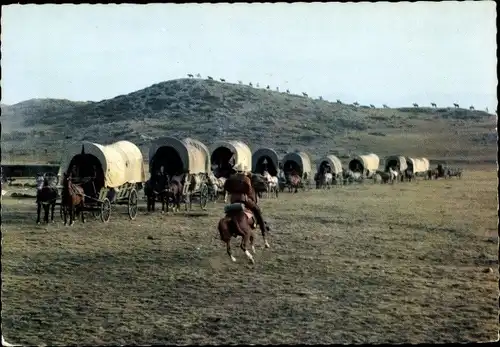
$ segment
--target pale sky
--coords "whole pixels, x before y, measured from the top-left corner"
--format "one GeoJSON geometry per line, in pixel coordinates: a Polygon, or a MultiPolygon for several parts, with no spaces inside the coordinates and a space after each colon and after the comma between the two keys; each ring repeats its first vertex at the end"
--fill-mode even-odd
{"type": "Polygon", "coordinates": [[[466,107],[472,104],[478,109],[489,108],[490,112],[496,109],[496,5],[494,1],[467,2],[371,3],[222,4],[76,5],[2,5],[1,59],[2,75],[2,103],[11,104],[33,98],[59,98],[83,101],[97,101],[132,92],[162,81],[186,77],[188,73],[208,75],[236,83],[240,80],[283,90],[288,89],[299,94],[303,91],[314,97],[322,96],[326,99],[377,105],[406,106],[414,102],[424,105],[435,102],[440,106],[451,106],[455,101],[466,107]]]}

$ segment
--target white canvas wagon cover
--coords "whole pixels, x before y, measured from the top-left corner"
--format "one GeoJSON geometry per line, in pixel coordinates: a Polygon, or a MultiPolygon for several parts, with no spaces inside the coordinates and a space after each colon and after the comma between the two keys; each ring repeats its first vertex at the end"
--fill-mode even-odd
{"type": "Polygon", "coordinates": [[[201,149],[205,156],[205,169],[206,173],[210,173],[211,169],[210,151],[209,150],[207,146],[200,141],[192,138],[185,138],[183,141],[201,149]]]}
{"type": "Polygon", "coordinates": [[[351,169],[353,163],[357,162],[361,163],[362,167],[363,167],[363,171],[369,170],[371,172],[378,170],[379,165],[380,161],[379,156],[373,153],[369,153],[371,154],[361,155],[354,155],[351,159],[349,163],[349,169],[351,169]]]}
{"type": "Polygon", "coordinates": [[[407,164],[406,157],[401,155],[393,155],[385,158],[385,171],[388,171],[390,166],[392,166],[397,165],[401,171],[405,171],[406,170],[408,166],[407,164]]]}
{"type": "Polygon", "coordinates": [[[342,172],[343,171],[342,164],[339,158],[334,155],[327,155],[319,160],[317,167],[317,172],[321,171],[320,170],[320,167],[326,163],[328,163],[332,169],[332,173],[333,173],[337,174],[342,172]]]}
{"type": "Polygon", "coordinates": [[[212,149],[211,155],[213,156],[215,151],[220,148],[225,148],[229,150],[233,153],[235,161],[234,165],[241,165],[243,171],[251,172],[252,166],[252,154],[250,149],[248,145],[247,146],[244,142],[231,140],[229,141],[219,141],[213,144],[212,149]]]}
{"type": "Polygon", "coordinates": [[[406,157],[407,163],[409,167],[413,169],[413,173],[417,173],[424,172],[428,170],[429,170],[430,166],[429,160],[426,158],[416,158],[406,157]]]}
{"type": "Polygon", "coordinates": [[[141,151],[136,145],[128,141],[119,141],[109,145],[103,145],[86,141],[70,144],[67,148],[62,159],[59,174],[61,175],[68,171],[70,163],[75,156],[82,154],[88,154],[92,155],[98,159],[101,165],[104,175],[104,185],[108,188],[114,188],[119,187],[127,183],[139,183],[145,181],[145,176],[143,158],[141,151]]]}
{"type": "Polygon", "coordinates": [[[274,149],[270,148],[260,148],[253,153],[252,159],[253,167],[252,172],[256,172],[260,169],[257,167],[262,159],[262,158],[266,157],[270,159],[272,161],[269,164],[273,166],[275,170],[279,170],[279,157],[277,153],[274,149]]]}
{"type": "Polygon", "coordinates": [[[284,165],[289,161],[295,162],[300,168],[302,170],[301,174],[308,173],[309,175],[312,171],[312,167],[310,158],[307,153],[301,151],[297,151],[295,152],[291,152],[285,155],[282,161],[283,165],[284,165]]]}
{"type": "Polygon", "coordinates": [[[153,160],[159,149],[163,147],[169,147],[176,151],[182,162],[183,167],[182,168],[184,172],[188,171],[192,174],[205,173],[207,172],[207,161],[206,154],[201,145],[198,145],[202,142],[190,139],[186,139],[180,140],[173,137],[162,137],[152,141],[149,151],[149,169],[152,174],[153,170],[153,160]]]}

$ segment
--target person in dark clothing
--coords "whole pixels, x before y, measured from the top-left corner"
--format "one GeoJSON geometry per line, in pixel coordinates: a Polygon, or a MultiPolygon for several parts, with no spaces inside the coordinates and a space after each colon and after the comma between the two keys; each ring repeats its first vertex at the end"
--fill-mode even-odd
{"type": "Polygon", "coordinates": [[[252,186],[251,173],[246,174],[240,171],[228,178],[224,184],[224,188],[230,195],[230,203],[241,203],[253,213],[263,235],[264,235],[266,231],[265,222],[262,215],[262,212],[256,202],[256,194],[252,186]]]}

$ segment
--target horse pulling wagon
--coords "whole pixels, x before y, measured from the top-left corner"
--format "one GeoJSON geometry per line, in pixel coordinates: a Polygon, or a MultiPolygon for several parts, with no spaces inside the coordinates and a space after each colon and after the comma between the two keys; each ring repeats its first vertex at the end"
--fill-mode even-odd
{"type": "Polygon", "coordinates": [[[276,151],[270,148],[260,148],[253,153],[252,158],[252,172],[264,176],[267,181],[267,191],[268,197],[274,195],[277,199],[280,186],[279,182],[280,164],[279,157],[276,151]]]}
{"type": "MultiPolygon", "coordinates": [[[[171,206],[178,202],[179,204],[181,199],[185,204],[186,211],[192,208],[193,201],[197,199],[202,209],[205,209],[209,199],[209,189],[207,183],[207,178],[210,171],[210,160],[208,148],[203,144],[196,140],[188,138],[181,140],[171,137],[163,137],[153,141],[149,151],[149,168],[152,179],[161,172],[167,178],[165,181],[167,185],[158,189],[166,192],[167,206],[171,206]],[[174,181],[178,183],[181,190],[177,192],[172,192],[171,185],[174,181]],[[175,200],[177,196],[179,200],[175,200]]],[[[157,181],[151,183],[155,185],[157,181]]]]}
{"type": "Polygon", "coordinates": [[[330,185],[336,185],[342,182],[343,175],[343,171],[342,164],[339,158],[334,155],[328,155],[318,160],[317,171],[315,177],[316,187],[319,188],[324,187],[329,188],[330,185]]]}
{"type": "MultiPolygon", "coordinates": [[[[142,188],[145,178],[143,159],[140,149],[130,141],[121,141],[108,145],[102,145],[85,141],[81,143],[76,143],[69,146],[61,163],[59,174],[62,179],[62,187],[70,183],[80,187],[83,191],[84,201],[83,211],[90,211],[94,217],[100,216],[101,222],[108,222],[111,215],[112,205],[126,205],[128,217],[132,220],[136,218],[138,210],[138,190],[142,188]],[[71,182],[65,182],[67,172],[71,182]]],[[[61,202],[61,218],[65,212],[65,206],[61,202]]]]}
{"type": "Polygon", "coordinates": [[[285,185],[279,188],[283,191],[285,187],[288,187],[290,191],[295,188],[296,192],[298,187],[305,191],[310,189],[310,182],[312,171],[312,167],[310,159],[306,152],[297,151],[286,154],[282,160],[283,166],[283,171],[285,178],[285,185]],[[298,177],[298,180],[295,178],[298,177]]]}
{"type": "Polygon", "coordinates": [[[370,178],[374,174],[375,174],[379,167],[380,160],[378,156],[373,153],[363,155],[355,155],[349,160],[348,168],[351,172],[359,174],[363,177],[370,178]]]}

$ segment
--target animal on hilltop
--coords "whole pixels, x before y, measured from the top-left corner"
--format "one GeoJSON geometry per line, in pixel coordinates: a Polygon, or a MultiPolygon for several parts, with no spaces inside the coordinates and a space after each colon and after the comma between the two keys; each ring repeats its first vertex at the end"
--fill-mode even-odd
{"type": "Polygon", "coordinates": [[[457,103],[453,103],[453,104],[455,108],[459,108],[459,104],[457,103]]]}
{"type": "Polygon", "coordinates": [[[437,108],[437,107],[436,103],[433,103],[432,101],[431,105],[432,107],[437,108]]]}
{"type": "Polygon", "coordinates": [[[420,106],[416,103],[413,103],[414,108],[415,107],[419,107],[420,106]]]}
{"type": "Polygon", "coordinates": [[[37,187],[36,201],[37,205],[37,219],[35,223],[40,224],[40,219],[41,209],[43,206],[44,212],[44,222],[48,224],[49,222],[49,209],[51,213],[51,222],[54,223],[54,213],[57,199],[59,195],[57,187],[57,177],[52,175],[44,174],[39,174],[36,179],[37,187]]]}
{"type": "Polygon", "coordinates": [[[81,216],[82,223],[85,223],[84,208],[85,210],[85,202],[84,204],[85,194],[83,188],[77,185],[72,183],[72,173],[63,173],[63,184],[61,204],[62,205],[64,225],[67,225],[67,215],[69,214],[70,217],[69,224],[71,227],[74,223],[76,213],[79,212],[81,216]]]}

